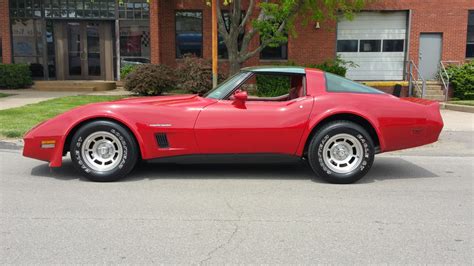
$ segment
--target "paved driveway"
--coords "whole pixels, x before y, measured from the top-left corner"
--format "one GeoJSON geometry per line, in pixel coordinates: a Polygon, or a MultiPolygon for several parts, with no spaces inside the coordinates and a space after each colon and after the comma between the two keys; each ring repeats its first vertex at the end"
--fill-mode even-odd
{"type": "Polygon", "coordinates": [[[472,114],[444,111],[446,129],[438,143],[420,148],[377,156],[373,168],[361,182],[353,185],[333,185],[311,180],[312,172],[299,161],[278,159],[276,164],[213,162],[203,164],[183,163],[149,163],[141,165],[129,179],[115,183],[94,183],[85,181],[77,175],[69,161],[60,169],[50,170],[45,163],[21,157],[19,149],[0,149],[0,263],[201,263],[218,264],[225,263],[444,263],[471,264],[473,260],[473,176],[474,149],[472,114]]]}

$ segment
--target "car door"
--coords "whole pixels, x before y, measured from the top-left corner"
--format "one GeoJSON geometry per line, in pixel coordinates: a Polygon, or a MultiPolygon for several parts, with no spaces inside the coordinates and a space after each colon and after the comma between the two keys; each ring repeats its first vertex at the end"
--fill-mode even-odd
{"type": "Polygon", "coordinates": [[[286,101],[246,101],[243,106],[237,105],[231,100],[220,100],[215,103],[205,107],[198,116],[195,126],[195,134],[198,147],[201,153],[209,154],[224,153],[271,153],[294,154],[299,144],[303,131],[307,125],[313,102],[313,97],[304,96],[298,98],[286,101]]]}

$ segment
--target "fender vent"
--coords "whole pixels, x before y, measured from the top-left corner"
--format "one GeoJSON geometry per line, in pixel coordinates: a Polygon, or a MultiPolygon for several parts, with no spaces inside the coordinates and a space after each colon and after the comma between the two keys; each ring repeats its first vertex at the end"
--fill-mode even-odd
{"type": "Polygon", "coordinates": [[[169,148],[169,144],[166,133],[158,133],[155,135],[157,142],[158,146],[161,148],[169,148]]]}

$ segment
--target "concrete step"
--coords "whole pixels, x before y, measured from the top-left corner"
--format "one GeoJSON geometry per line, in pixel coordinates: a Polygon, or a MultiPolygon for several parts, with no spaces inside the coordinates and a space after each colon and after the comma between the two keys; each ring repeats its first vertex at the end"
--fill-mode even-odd
{"type": "Polygon", "coordinates": [[[443,101],[445,100],[445,96],[443,95],[425,95],[424,99],[426,99],[436,101],[443,101]]]}
{"type": "Polygon", "coordinates": [[[444,92],[441,90],[436,89],[434,90],[427,90],[425,91],[425,95],[431,95],[435,96],[440,95],[444,95],[444,92]]]}
{"type": "Polygon", "coordinates": [[[62,81],[35,81],[33,87],[35,90],[44,91],[103,91],[112,90],[116,89],[116,85],[115,81],[76,81],[64,80],[62,81]]]}

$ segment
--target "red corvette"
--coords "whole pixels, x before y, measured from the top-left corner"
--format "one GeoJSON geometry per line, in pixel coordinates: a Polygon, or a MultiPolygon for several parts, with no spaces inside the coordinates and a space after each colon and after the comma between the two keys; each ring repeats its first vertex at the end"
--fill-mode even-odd
{"type": "Polygon", "coordinates": [[[74,166],[89,179],[95,181],[112,181],[122,178],[132,170],[139,159],[146,160],[163,157],[197,154],[282,154],[306,158],[316,175],[331,183],[352,183],[363,177],[371,168],[375,154],[424,145],[437,141],[443,126],[438,103],[426,100],[410,98],[398,98],[332,74],[313,69],[294,67],[257,67],[245,68],[202,97],[194,95],[164,96],[126,99],[104,103],[91,104],[71,110],[36,126],[25,135],[23,155],[49,162],[50,167],[61,167],[63,156],[69,152],[74,166]],[[278,89],[262,85],[261,79],[278,81],[278,89]]]}

